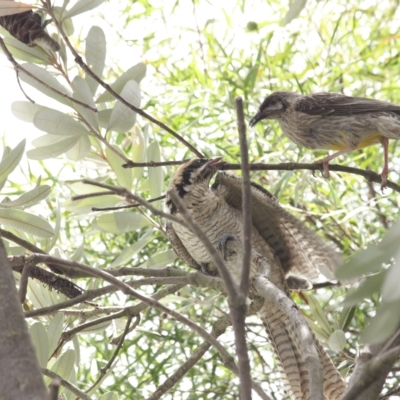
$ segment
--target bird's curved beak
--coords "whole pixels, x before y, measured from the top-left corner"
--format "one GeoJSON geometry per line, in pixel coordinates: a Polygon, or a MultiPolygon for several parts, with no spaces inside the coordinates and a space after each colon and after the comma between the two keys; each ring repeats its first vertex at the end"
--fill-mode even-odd
{"type": "Polygon", "coordinates": [[[222,166],[226,165],[226,161],[220,161],[223,160],[223,157],[214,157],[216,158],[211,159],[207,162],[206,167],[211,167],[218,170],[222,168],[222,166]]]}
{"type": "Polygon", "coordinates": [[[249,126],[252,127],[265,117],[261,111],[260,110],[250,119],[249,124],[249,126]]]}

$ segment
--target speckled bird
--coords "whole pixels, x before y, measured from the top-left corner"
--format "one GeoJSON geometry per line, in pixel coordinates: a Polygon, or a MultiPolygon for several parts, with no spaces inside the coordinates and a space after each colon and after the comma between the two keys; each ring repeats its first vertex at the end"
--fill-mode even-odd
{"type": "MultiPolygon", "coordinates": [[[[341,259],[336,252],[312,231],[297,219],[281,207],[273,196],[259,185],[252,183],[251,188],[253,229],[251,238],[252,250],[264,257],[270,265],[268,279],[289,296],[288,287],[285,278],[290,271],[311,279],[315,278],[321,269],[329,276],[339,263],[341,259]]],[[[176,190],[189,212],[206,234],[216,248],[220,247],[222,238],[227,235],[243,238],[241,177],[219,171],[224,164],[219,157],[211,160],[205,159],[193,159],[180,166],[171,179],[169,189],[176,190]],[[215,182],[211,187],[210,180],[218,171],[215,182]]],[[[265,299],[259,315],[265,327],[282,373],[282,377],[286,389],[294,400],[310,400],[309,385],[309,373],[306,367],[296,331],[289,318],[275,305],[265,299]]],[[[173,247],[180,258],[194,268],[209,272],[213,261],[206,249],[196,235],[186,227],[176,222],[168,222],[166,228],[167,234],[173,247]]],[[[327,400],[339,400],[346,389],[343,380],[319,341],[315,337],[315,342],[322,366],[324,378],[324,395],[327,400]]],[[[241,266],[227,261],[227,266],[234,280],[238,283],[241,275],[241,266]]],[[[166,207],[172,215],[179,216],[180,214],[167,192],[166,207]]],[[[264,273],[251,264],[251,276],[264,273]]]]}
{"type": "Polygon", "coordinates": [[[382,143],[384,150],[384,167],[381,173],[382,183],[382,188],[386,187],[388,171],[388,147],[389,139],[400,139],[400,106],[387,102],[360,97],[352,97],[341,94],[324,92],[307,95],[292,92],[280,91],[271,94],[263,101],[254,117],[250,120],[249,125],[253,126],[260,121],[266,119],[273,119],[278,121],[284,134],[298,145],[311,149],[320,149],[337,150],[331,155],[326,157],[318,162],[323,164],[325,177],[329,177],[329,170],[328,163],[338,156],[354,150],[363,148],[376,143],[382,143]]]}

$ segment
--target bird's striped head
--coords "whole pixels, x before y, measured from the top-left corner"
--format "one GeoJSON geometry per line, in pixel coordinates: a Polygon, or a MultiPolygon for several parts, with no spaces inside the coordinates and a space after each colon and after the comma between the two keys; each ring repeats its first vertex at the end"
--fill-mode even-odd
{"type": "MultiPolygon", "coordinates": [[[[211,179],[220,168],[227,163],[221,161],[222,157],[218,157],[213,159],[193,159],[181,165],[175,173],[172,178],[169,185],[169,189],[175,189],[181,198],[185,201],[185,196],[189,193],[196,193],[196,195],[200,195],[209,189],[209,184],[211,179]]],[[[166,206],[171,214],[176,214],[176,208],[172,202],[172,201],[167,194],[166,201],[166,206]]]]}
{"type": "Polygon", "coordinates": [[[285,91],[279,91],[273,93],[267,97],[265,99],[258,109],[257,113],[253,116],[249,122],[249,126],[252,127],[261,120],[266,119],[279,119],[286,110],[290,103],[290,100],[297,98],[299,94],[285,91]]]}

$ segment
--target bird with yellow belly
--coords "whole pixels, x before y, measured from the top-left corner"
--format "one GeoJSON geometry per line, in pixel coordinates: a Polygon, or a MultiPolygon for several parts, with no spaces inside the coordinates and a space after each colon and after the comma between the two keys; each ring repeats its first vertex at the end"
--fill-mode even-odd
{"type": "Polygon", "coordinates": [[[258,122],[265,119],[274,119],[278,121],[284,134],[297,144],[312,149],[319,149],[336,150],[336,152],[319,161],[323,165],[325,177],[329,177],[329,162],[340,155],[378,143],[382,143],[384,150],[384,167],[381,173],[382,183],[382,188],[386,187],[388,171],[388,149],[389,139],[400,139],[400,106],[387,102],[364,98],[347,96],[342,94],[321,92],[309,95],[283,91],[273,93],[265,99],[248,125],[253,126],[258,122]]]}

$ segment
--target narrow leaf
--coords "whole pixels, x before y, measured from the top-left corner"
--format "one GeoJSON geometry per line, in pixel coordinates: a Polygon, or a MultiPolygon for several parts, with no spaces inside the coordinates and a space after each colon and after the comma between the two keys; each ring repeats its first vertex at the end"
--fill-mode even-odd
{"type": "Polygon", "coordinates": [[[102,4],[105,0],[79,0],[64,16],[64,18],[70,18],[93,9],[97,7],[102,4]]]}
{"type": "Polygon", "coordinates": [[[324,311],[320,305],[317,299],[311,294],[310,293],[307,297],[309,301],[310,308],[312,316],[316,319],[323,330],[329,335],[332,333],[332,328],[326,316],[324,311]]]}
{"type": "MultiPolygon", "coordinates": [[[[132,161],[139,163],[145,162],[146,156],[146,143],[144,135],[140,128],[137,126],[135,126],[132,131],[132,136],[131,134],[132,142],[132,151],[131,149],[132,157],[132,161]]],[[[140,167],[130,169],[132,172],[132,178],[138,180],[142,177],[144,168],[140,167]]]]}
{"type": "MultiPolygon", "coordinates": [[[[122,132],[126,132],[132,128],[136,121],[136,113],[126,106],[120,101],[118,100],[112,112],[107,130],[112,130],[122,132]]],[[[140,89],[138,85],[134,80],[131,80],[126,83],[120,95],[125,100],[129,103],[138,108],[140,107],[141,99],[140,89]]]]}
{"type": "Polygon", "coordinates": [[[56,348],[57,346],[62,333],[63,329],[64,314],[62,312],[58,312],[51,320],[48,327],[47,334],[48,332],[49,342],[49,348],[50,354],[52,354],[56,348]]]}
{"type": "MultiPolygon", "coordinates": [[[[90,30],[86,39],[86,48],[85,53],[86,61],[89,66],[94,73],[100,78],[102,78],[102,76],[105,64],[106,50],[106,38],[104,33],[101,28],[96,26],[92,26],[90,30]]],[[[85,79],[87,83],[90,88],[92,94],[94,95],[98,87],[99,83],[93,79],[90,75],[86,75],[85,79]]]]}
{"type": "MultiPolygon", "coordinates": [[[[153,198],[161,196],[163,185],[163,172],[162,167],[148,167],[149,184],[150,196],[153,198]]],[[[152,141],[148,147],[147,152],[147,160],[149,161],[160,162],[161,160],[160,149],[158,141],[152,141]]],[[[160,205],[160,201],[155,204],[160,205]]]]}
{"type": "Polygon", "coordinates": [[[0,163],[0,182],[7,178],[12,171],[17,167],[24,153],[26,141],[24,138],[16,147],[7,154],[0,163]]]}
{"type": "Polygon", "coordinates": [[[13,56],[18,59],[23,61],[35,64],[46,64],[44,65],[50,64],[49,58],[46,52],[42,48],[38,46],[30,47],[16,39],[12,37],[7,37],[3,39],[8,49],[13,56]]]}
{"type": "MultiPolygon", "coordinates": [[[[93,108],[96,108],[92,93],[87,83],[84,79],[79,76],[76,76],[73,81],[71,85],[73,89],[73,98],[82,102],[93,108]]],[[[85,120],[93,129],[97,131],[99,127],[98,113],[77,104],[73,102],[73,106],[75,109],[85,120]]]]}
{"type": "Polygon", "coordinates": [[[40,111],[45,110],[49,110],[49,108],[27,101],[16,101],[11,104],[11,109],[14,116],[23,121],[32,123],[34,119],[35,114],[40,111]]]}
{"type": "Polygon", "coordinates": [[[84,135],[88,135],[88,130],[80,123],[75,120],[71,117],[61,112],[54,110],[48,109],[46,110],[42,110],[36,113],[33,122],[35,127],[50,134],[55,135],[64,135],[69,136],[84,135]]]}
{"type": "Polygon", "coordinates": [[[332,351],[339,352],[343,350],[346,344],[346,338],[344,332],[341,330],[336,330],[330,335],[328,343],[329,347],[332,351]]]}
{"type": "Polygon", "coordinates": [[[74,364],[75,358],[75,351],[71,349],[69,349],[63,354],[61,356],[55,363],[52,367],[51,370],[55,373],[62,377],[64,379],[69,380],[70,377],[73,371],[74,364]]]}
{"type": "MultiPolygon", "coordinates": [[[[70,95],[67,89],[62,85],[61,85],[55,77],[47,71],[33,64],[26,63],[21,65],[24,69],[33,75],[45,84],[55,89],[64,94],[70,95]]],[[[29,76],[23,71],[20,71],[19,75],[22,81],[24,81],[49,97],[55,99],[63,104],[70,105],[70,101],[67,99],[51,90],[41,83],[29,76]]]]}
{"type": "Polygon", "coordinates": [[[32,205],[36,204],[40,201],[46,198],[50,194],[51,188],[47,184],[42,186],[38,186],[31,190],[23,194],[16,199],[12,201],[5,202],[3,201],[0,205],[2,207],[12,207],[14,208],[21,207],[25,208],[32,205]]]}
{"type": "Polygon", "coordinates": [[[33,9],[34,5],[26,4],[18,2],[11,1],[7,0],[9,1],[0,1],[0,16],[3,16],[16,14],[25,12],[33,9]]]}
{"type": "MultiPolygon", "coordinates": [[[[106,154],[107,160],[116,175],[118,184],[123,187],[124,187],[130,191],[132,188],[132,170],[128,168],[123,168],[122,165],[125,162],[122,157],[119,156],[109,148],[106,148],[106,154]]],[[[118,146],[112,146],[117,150],[118,150],[118,146]]]]}
{"type": "Polygon", "coordinates": [[[148,219],[141,215],[133,212],[126,211],[124,212],[118,212],[107,214],[102,215],[96,218],[95,222],[98,228],[105,232],[122,233],[136,230],[151,225],[148,219]]]}
{"type": "Polygon", "coordinates": [[[81,136],[78,141],[71,149],[67,151],[66,155],[67,155],[68,159],[75,161],[81,160],[82,159],[86,157],[89,152],[91,147],[91,143],[89,137],[87,136],[81,136]]]}
{"type": "Polygon", "coordinates": [[[66,152],[70,149],[79,141],[80,137],[78,136],[72,136],[65,139],[49,146],[45,146],[34,149],[27,152],[27,156],[31,159],[38,160],[42,160],[56,157],[66,152]]]}
{"type": "MultiPolygon", "coordinates": [[[[129,80],[134,80],[139,84],[144,77],[146,73],[146,65],[142,63],[139,63],[129,69],[118,78],[115,82],[110,85],[113,90],[119,94],[120,94],[122,90],[126,84],[129,80]]],[[[96,101],[96,103],[107,102],[115,100],[114,96],[107,91],[104,91],[99,97],[96,101]]]]}
{"type": "Polygon", "coordinates": [[[49,342],[47,333],[42,323],[36,321],[32,326],[29,331],[32,342],[35,348],[36,353],[40,367],[46,368],[49,356],[49,342]]]}
{"type": "Polygon", "coordinates": [[[12,210],[2,208],[4,209],[0,209],[0,223],[5,225],[7,227],[11,227],[29,234],[36,236],[45,238],[49,238],[54,235],[54,231],[50,224],[42,218],[25,212],[20,210],[12,210]]]}

